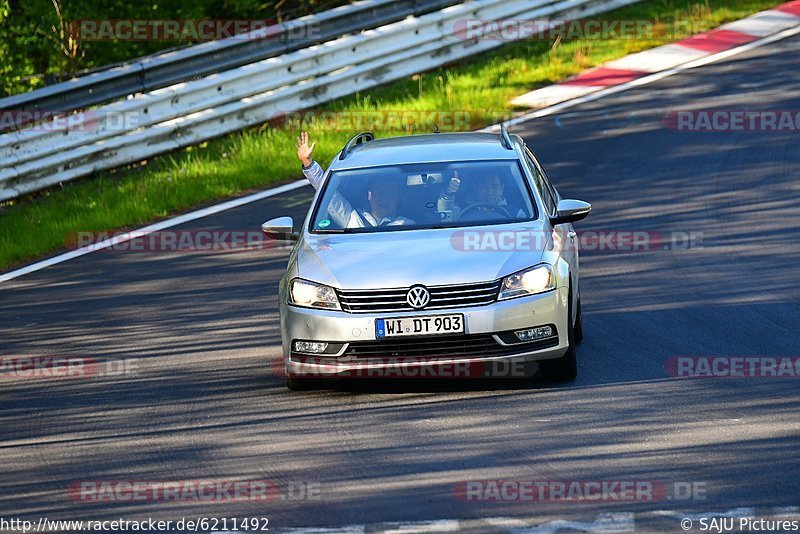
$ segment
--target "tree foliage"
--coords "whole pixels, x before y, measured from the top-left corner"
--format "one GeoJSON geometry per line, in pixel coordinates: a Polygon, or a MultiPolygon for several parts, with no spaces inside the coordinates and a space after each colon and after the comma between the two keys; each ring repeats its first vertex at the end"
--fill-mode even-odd
{"type": "Polygon", "coordinates": [[[349,0],[147,0],[143,1],[117,0],[0,0],[0,96],[18,93],[67,79],[84,71],[115,64],[170,48],[192,44],[187,42],[161,41],[100,41],[82,40],[77,32],[71,31],[77,21],[88,19],[97,20],[113,19],[138,20],[252,19],[287,20],[347,3],[349,0]]]}

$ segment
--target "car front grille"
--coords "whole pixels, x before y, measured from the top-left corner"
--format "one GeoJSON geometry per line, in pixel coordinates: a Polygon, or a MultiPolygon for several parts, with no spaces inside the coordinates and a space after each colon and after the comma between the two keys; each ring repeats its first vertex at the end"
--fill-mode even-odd
{"type": "Polygon", "coordinates": [[[358,360],[366,360],[386,358],[401,358],[440,359],[456,357],[461,358],[478,358],[505,355],[510,347],[505,347],[497,343],[491,335],[486,334],[470,335],[439,337],[422,337],[413,339],[355,342],[350,343],[343,356],[358,360]]]}
{"type": "Polygon", "coordinates": [[[403,288],[372,290],[337,290],[338,297],[343,310],[350,313],[370,313],[439,310],[450,308],[480,306],[488,305],[495,301],[498,293],[501,281],[497,281],[455,285],[426,287],[430,293],[430,302],[422,309],[415,309],[407,303],[406,298],[409,288],[403,288]]]}

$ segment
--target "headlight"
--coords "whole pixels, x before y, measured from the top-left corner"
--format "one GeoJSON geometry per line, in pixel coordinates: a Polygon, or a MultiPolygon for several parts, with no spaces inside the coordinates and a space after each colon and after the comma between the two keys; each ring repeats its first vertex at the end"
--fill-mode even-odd
{"type": "Polygon", "coordinates": [[[504,278],[501,285],[498,300],[508,299],[528,295],[536,294],[555,289],[555,279],[551,265],[546,264],[541,264],[534,267],[515,273],[504,278]]]}
{"type": "Polygon", "coordinates": [[[290,282],[289,303],[300,306],[316,308],[331,309],[341,309],[335,291],[331,287],[299,279],[294,279],[290,282]]]}

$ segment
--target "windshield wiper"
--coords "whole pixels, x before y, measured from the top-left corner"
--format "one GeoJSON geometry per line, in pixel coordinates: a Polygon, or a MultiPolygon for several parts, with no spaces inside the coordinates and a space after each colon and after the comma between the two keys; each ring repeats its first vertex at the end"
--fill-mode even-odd
{"type": "Polygon", "coordinates": [[[312,230],[312,233],[323,234],[339,234],[346,233],[346,229],[328,228],[330,229],[321,229],[317,228],[319,229],[312,230]]]}

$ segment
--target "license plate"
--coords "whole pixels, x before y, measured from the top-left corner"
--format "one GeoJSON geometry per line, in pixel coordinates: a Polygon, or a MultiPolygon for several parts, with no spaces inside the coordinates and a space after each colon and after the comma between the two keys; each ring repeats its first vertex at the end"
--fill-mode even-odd
{"type": "Polygon", "coordinates": [[[380,339],[391,337],[423,335],[430,335],[464,333],[464,321],[462,313],[454,315],[447,315],[412,317],[391,318],[385,319],[376,319],[376,337],[380,339]]]}

